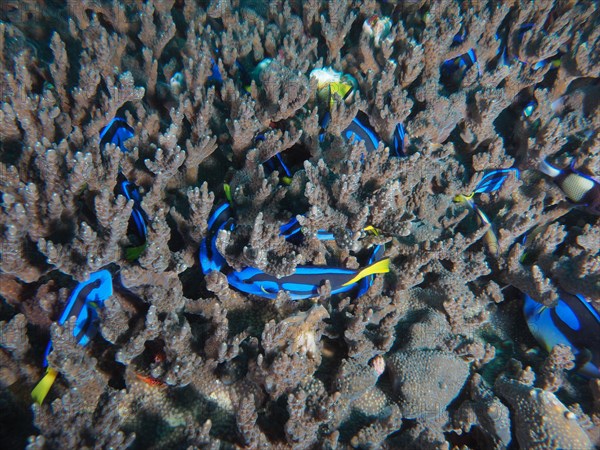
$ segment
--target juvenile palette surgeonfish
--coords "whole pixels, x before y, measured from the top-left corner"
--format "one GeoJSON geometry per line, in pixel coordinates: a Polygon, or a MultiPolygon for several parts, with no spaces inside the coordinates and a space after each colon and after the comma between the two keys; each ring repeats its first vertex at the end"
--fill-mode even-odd
{"type": "Polygon", "coordinates": [[[573,162],[568,168],[562,169],[558,169],[547,162],[544,159],[540,165],[540,171],[551,177],[558,186],[563,191],[567,198],[577,206],[594,215],[600,215],[600,181],[575,169],[573,162]]]}
{"type": "MultiPolygon", "coordinates": [[[[231,284],[244,292],[268,298],[275,298],[280,290],[285,290],[293,300],[309,298],[318,295],[318,289],[327,279],[331,283],[331,295],[350,291],[357,287],[356,298],[362,296],[373,283],[375,273],[389,273],[389,260],[385,263],[383,257],[385,246],[379,244],[374,246],[365,268],[358,270],[321,266],[298,266],[293,275],[279,279],[255,269],[248,269],[230,274],[228,278],[231,284]],[[354,275],[348,282],[347,276],[354,275]]],[[[299,245],[304,238],[301,225],[295,217],[280,227],[280,235],[284,236],[288,241],[299,245]]],[[[333,233],[323,230],[318,230],[315,237],[323,241],[331,241],[335,239],[333,233]]],[[[369,225],[363,232],[367,234],[378,235],[379,231],[369,225]]]]}
{"type": "MultiPolygon", "coordinates": [[[[342,136],[347,142],[351,143],[360,141],[364,142],[367,152],[372,152],[377,149],[381,140],[377,134],[369,124],[367,115],[359,111],[356,116],[351,122],[346,129],[342,130],[342,136]]],[[[399,123],[395,127],[392,146],[393,156],[404,156],[405,131],[403,125],[399,123]]],[[[325,113],[321,122],[321,129],[326,130],[331,119],[330,113],[325,113]]],[[[323,142],[325,138],[324,130],[319,136],[319,140],[323,142]]]]}
{"type": "MultiPolygon", "coordinates": [[[[518,56],[510,56],[508,50],[507,39],[502,37],[500,34],[496,34],[496,39],[499,43],[497,55],[500,55],[500,61],[503,65],[507,66],[511,65],[515,60],[524,65],[528,64],[527,62],[518,58],[518,56]]],[[[530,67],[534,70],[538,70],[549,64],[551,68],[555,68],[560,67],[561,63],[560,56],[560,52],[557,53],[547,58],[537,62],[530,67]]],[[[521,42],[525,33],[533,29],[535,25],[533,22],[522,23],[517,33],[517,45],[521,42]]]]}
{"type": "Polygon", "coordinates": [[[199,252],[199,260],[202,271],[205,275],[213,271],[219,270],[227,263],[216,247],[216,240],[220,231],[224,229],[229,231],[233,230],[234,225],[232,209],[229,202],[224,202],[217,207],[210,216],[208,223],[208,234],[201,242],[199,252]]]}
{"type": "MultiPolygon", "coordinates": [[[[467,69],[476,64],[479,76],[482,77],[482,70],[476,56],[475,49],[471,48],[466,53],[455,58],[452,58],[444,61],[442,65],[442,70],[450,75],[460,69],[467,69]]],[[[453,39],[453,45],[461,44],[467,38],[467,31],[465,27],[461,31],[455,35],[453,39]]]]}
{"type": "Polygon", "coordinates": [[[123,143],[134,136],[134,131],[132,127],[127,124],[126,120],[120,117],[114,117],[100,132],[100,148],[103,149],[107,143],[115,144],[123,152],[128,152],[128,150],[123,143]]]}
{"type": "MultiPolygon", "coordinates": [[[[294,217],[289,221],[280,227],[280,235],[285,237],[286,240],[296,245],[300,245],[303,241],[304,237],[301,226],[296,217],[294,217]]],[[[356,298],[361,297],[372,286],[374,279],[374,273],[363,278],[357,282],[358,289],[356,294],[356,298]]],[[[373,247],[370,256],[366,265],[371,265],[382,259],[385,249],[385,245],[378,244],[373,247]]],[[[314,236],[321,241],[332,241],[336,238],[333,233],[325,230],[318,230],[314,236]]],[[[371,235],[378,236],[380,232],[371,225],[361,231],[366,235],[371,235]]]]}
{"type": "MultiPolygon", "coordinates": [[[[292,173],[283,159],[281,153],[277,153],[276,155],[272,157],[268,160],[263,163],[263,166],[266,170],[268,174],[273,172],[278,171],[280,175],[282,183],[288,186],[291,182],[293,174],[292,173]]],[[[255,144],[262,141],[265,141],[264,133],[259,133],[254,139],[255,144]]]]}
{"type": "Polygon", "coordinates": [[[560,297],[555,307],[549,307],[537,302],[525,293],[523,311],[529,328],[532,334],[545,350],[550,352],[555,345],[562,344],[570,347],[577,360],[579,373],[592,378],[600,378],[600,314],[581,294],[571,294],[563,290],[559,290],[560,297]]]}
{"type": "MultiPolygon", "coordinates": [[[[123,174],[119,171],[117,183],[116,193],[122,195],[128,200],[133,200],[134,204],[130,219],[132,223],[137,242],[135,246],[126,248],[126,259],[130,261],[137,259],[146,247],[147,229],[148,218],[145,212],[141,206],[141,198],[138,187],[133,183],[129,182],[123,174]]],[[[124,146],[124,142],[134,136],[134,131],[123,118],[115,117],[109,124],[100,131],[100,144],[101,148],[108,143],[112,143],[120,148],[123,153],[129,150],[124,146]]]]}
{"type": "Polygon", "coordinates": [[[281,290],[287,292],[293,300],[307,299],[319,295],[319,289],[327,280],[331,284],[331,295],[347,292],[356,287],[358,282],[371,275],[389,272],[389,257],[378,261],[364,268],[357,270],[323,266],[298,266],[293,274],[279,278],[265,273],[257,269],[249,267],[239,271],[232,271],[227,277],[230,285],[242,292],[270,299],[275,299],[281,290]]]}
{"type": "MultiPolygon", "coordinates": [[[[209,220],[207,236],[201,241],[199,252],[199,260],[201,269],[204,274],[223,269],[227,276],[230,285],[242,292],[270,299],[275,299],[279,291],[287,291],[293,300],[312,298],[317,296],[320,288],[327,279],[331,287],[331,295],[346,292],[356,288],[359,296],[365,293],[372,284],[374,275],[378,273],[385,273],[389,271],[389,259],[383,257],[384,245],[375,245],[368,262],[368,266],[357,270],[326,266],[298,266],[292,275],[280,278],[269,275],[258,269],[250,267],[235,271],[228,267],[225,258],[221,255],[216,246],[216,240],[221,229],[232,230],[236,228],[230,203],[224,202],[215,208],[209,220]]],[[[304,237],[301,226],[296,218],[292,219],[280,227],[280,234],[289,242],[300,245],[304,237]]],[[[333,234],[325,231],[319,231],[316,237],[321,240],[334,240],[333,234]]],[[[376,233],[373,227],[366,227],[365,232],[376,233]]]]}
{"type": "Polygon", "coordinates": [[[120,173],[118,187],[118,193],[124,196],[128,201],[133,199],[134,203],[130,219],[130,227],[134,230],[134,234],[137,240],[136,245],[127,249],[127,260],[135,260],[146,247],[147,243],[147,216],[141,205],[141,198],[138,187],[133,183],[126,180],[124,176],[120,173]]]}
{"type": "MultiPolygon", "coordinates": [[[[98,331],[98,309],[104,307],[104,303],[113,293],[112,277],[109,271],[102,270],[89,275],[89,279],[78,284],[71,294],[65,307],[57,323],[62,326],[72,317],[77,317],[73,331],[73,335],[79,345],[86,346],[98,331]]],[[[57,370],[48,366],[48,356],[52,350],[52,342],[49,341],[44,355],[43,366],[48,368],[46,374],[33,390],[31,394],[34,401],[41,404],[48,393],[58,374],[57,370]]]]}
{"type": "Polygon", "coordinates": [[[480,181],[471,195],[481,193],[489,193],[498,191],[512,173],[516,179],[519,179],[520,174],[518,169],[514,168],[509,169],[499,169],[493,170],[484,175],[484,176],[480,181]]]}
{"type": "Polygon", "coordinates": [[[406,132],[403,125],[399,122],[394,129],[393,140],[393,149],[395,153],[395,156],[400,157],[405,156],[405,148],[406,132]]]}
{"type": "MultiPolygon", "coordinates": [[[[378,147],[380,140],[375,132],[368,123],[364,115],[359,113],[351,122],[346,129],[342,130],[342,136],[348,143],[363,141],[368,152],[375,151],[378,147]]],[[[331,117],[327,111],[323,117],[321,124],[321,128],[324,130],[328,127],[331,117]]],[[[321,143],[325,138],[325,133],[323,131],[319,137],[321,143]]]]}
{"type": "MultiPolygon", "coordinates": [[[[297,245],[301,244],[304,238],[304,235],[302,231],[302,227],[298,221],[296,217],[292,217],[288,222],[280,226],[280,236],[283,236],[287,241],[297,245]]],[[[324,241],[330,241],[335,240],[333,233],[325,230],[318,230],[315,236],[318,239],[324,241]]]]}

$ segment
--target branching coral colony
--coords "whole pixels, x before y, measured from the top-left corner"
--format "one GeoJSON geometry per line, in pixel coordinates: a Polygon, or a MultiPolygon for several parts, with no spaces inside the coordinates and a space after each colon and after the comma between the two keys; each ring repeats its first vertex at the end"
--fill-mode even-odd
{"type": "Polygon", "coordinates": [[[600,182],[600,13],[595,2],[551,1],[288,1],[66,1],[8,1],[1,7],[0,214],[0,359],[3,443],[14,448],[184,448],[592,448],[600,443],[600,316],[600,182]]]}

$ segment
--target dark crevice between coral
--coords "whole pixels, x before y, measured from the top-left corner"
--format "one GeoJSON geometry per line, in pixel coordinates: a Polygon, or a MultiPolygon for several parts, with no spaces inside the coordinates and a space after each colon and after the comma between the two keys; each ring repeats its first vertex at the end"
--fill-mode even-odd
{"type": "Polygon", "coordinates": [[[167,223],[171,231],[170,236],[168,243],[169,250],[172,252],[177,252],[184,249],[186,247],[186,243],[183,236],[181,234],[178,229],[175,221],[171,215],[168,215],[166,218],[167,223]]]}
{"type": "Polygon", "coordinates": [[[229,321],[229,334],[231,338],[245,331],[252,336],[260,337],[264,329],[266,323],[266,319],[263,315],[262,308],[258,305],[253,305],[249,308],[245,309],[235,309],[228,311],[227,317],[229,321]]]}
{"type": "Polygon", "coordinates": [[[494,129],[503,140],[505,145],[506,154],[512,157],[519,163],[522,158],[521,151],[523,148],[527,148],[527,140],[530,135],[535,134],[533,130],[534,125],[523,119],[523,109],[527,103],[531,100],[531,94],[528,88],[519,94],[516,101],[512,103],[509,107],[504,109],[493,122],[494,129]]]}
{"type": "Polygon", "coordinates": [[[356,430],[359,430],[367,427],[376,421],[377,417],[371,417],[364,414],[358,411],[353,409],[346,420],[342,422],[338,429],[340,434],[339,441],[345,444],[349,444],[352,438],[356,434],[356,430]]]}
{"type": "Polygon", "coordinates": [[[202,315],[194,314],[184,313],[185,318],[190,327],[193,338],[191,341],[191,350],[196,354],[203,356],[205,355],[204,348],[204,343],[210,336],[211,324],[210,320],[206,319],[202,315]]]}
{"type": "Polygon", "coordinates": [[[23,150],[22,146],[22,142],[18,141],[13,141],[5,139],[0,138],[0,163],[6,164],[7,166],[16,165],[19,161],[22,155],[23,150]]]}
{"type": "Polygon", "coordinates": [[[328,388],[328,392],[332,395],[335,377],[344,359],[348,357],[348,349],[346,343],[341,339],[332,339],[324,336],[322,337],[323,349],[324,349],[321,363],[314,374],[315,378],[321,381],[328,388]]]}
{"type": "Polygon", "coordinates": [[[493,448],[493,443],[490,441],[488,436],[483,432],[479,426],[473,426],[468,432],[460,434],[453,432],[445,432],[444,435],[447,440],[453,448],[493,448]]]}
{"type": "Polygon", "coordinates": [[[442,276],[438,273],[434,272],[429,272],[425,274],[423,278],[423,282],[418,285],[423,287],[426,288],[433,286],[440,281],[441,277],[442,276]]]}
{"type": "Polygon", "coordinates": [[[229,361],[222,363],[217,366],[216,373],[222,383],[227,386],[232,385],[236,382],[242,380],[246,375],[248,371],[248,363],[249,357],[244,351],[240,355],[229,361]]]}
{"type": "MultiPolygon", "coordinates": [[[[60,220],[50,222],[49,227],[51,231],[46,239],[56,244],[66,244],[72,241],[72,237],[76,231],[75,220],[66,213],[62,213],[60,220]]],[[[45,257],[37,250],[37,246],[33,247],[33,242],[32,244],[31,252],[27,251],[30,257],[34,255],[33,251],[37,251],[45,261],[45,257]]]]}
{"type": "Polygon", "coordinates": [[[189,29],[189,25],[186,21],[183,13],[184,1],[179,1],[174,3],[173,7],[171,10],[171,14],[176,27],[176,32],[175,39],[184,39],[189,29]]]}
{"type": "Polygon", "coordinates": [[[126,388],[125,376],[126,366],[116,361],[116,354],[118,350],[117,346],[112,345],[103,339],[94,339],[92,349],[93,355],[100,355],[97,359],[98,361],[97,368],[109,375],[108,385],[114,389],[120,390],[126,388]]]}
{"type": "MultiPolygon", "coordinates": [[[[231,164],[223,151],[215,151],[212,155],[202,162],[202,166],[203,170],[198,170],[198,179],[197,186],[202,185],[205,181],[210,186],[219,186],[228,181],[227,176],[227,169],[231,164]]],[[[217,189],[212,192],[217,192],[217,189]]]]}
{"type": "MultiPolygon", "coordinates": [[[[166,421],[162,419],[162,414],[158,413],[152,413],[145,411],[140,411],[129,425],[122,428],[126,433],[135,432],[136,438],[131,449],[136,450],[158,448],[157,444],[163,442],[171,432],[171,428],[166,421]]],[[[182,436],[179,443],[181,446],[185,443],[182,436]]],[[[176,443],[171,443],[171,447],[176,443]]]]}
{"type": "Polygon", "coordinates": [[[131,365],[136,368],[136,372],[144,376],[148,375],[149,368],[163,363],[165,361],[166,357],[164,350],[164,342],[160,339],[153,340],[147,341],[144,344],[144,348],[143,352],[132,360],[131,365]]]}
{"type": "Polygon", "coordinates": [[[7,300],[0,294],[0,321],[4,321],[8,322],[18,313],[14,305],[9,304],[7,300]]]}
{"type": "Polygon", "coordinates": [[[274,444],[278,442],[285,443],[286,441],[285,430],[285,425],[289,418],[289,413],[287,409],[287,399],[285,395],[282,395],[275,401],[268,402],[263,408],[258,410],[258,415],[257,424],[261,430],[269,439],[274,444]]]}
{"type": "Polygon", "coordinates": [[[183,294],[187,299],[198,300],[211,297],[213,294],[206,289],[206,284],[203,277],[198,276],[200,269],[198,265],[194,265],[193,267],[187,269],[178,275],[182,285],[183,294]]]}
{"type": "Polygon", "coordinates": [[[33,425],[33,413],[30,407],[30,387],[21,383],[17,383],[7,388],[3,387],[0,390],[0,441],[4,449],[18,449],[26,447],[28,437],[38,432],[33,425]]]}
{"type": "Polygon", "coordinates": [[[27,256],[27,260],[30,266],[37,268],[41,272],[39,273],[44,273],[52,267],[52,266],[48,264],[46,256],[40,252],[37,245],[28,237],[23,243],[23,253],[27,256]]]}

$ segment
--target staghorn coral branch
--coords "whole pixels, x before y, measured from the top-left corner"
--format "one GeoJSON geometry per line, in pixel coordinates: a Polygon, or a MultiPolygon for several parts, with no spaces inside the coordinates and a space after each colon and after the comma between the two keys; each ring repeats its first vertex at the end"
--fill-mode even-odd
{"type": "Polygon", "coordinates": [[[328,62],[338,62],[340,58],[340,50],[344,44],[344,40],[357,16],[356,13],[350,10],[349,0],[333,0],[328,3],[328,11],[327,18],[323,13],[320,17],[321,27],[321,32],[326,42],[328,49],[328,62]]]}

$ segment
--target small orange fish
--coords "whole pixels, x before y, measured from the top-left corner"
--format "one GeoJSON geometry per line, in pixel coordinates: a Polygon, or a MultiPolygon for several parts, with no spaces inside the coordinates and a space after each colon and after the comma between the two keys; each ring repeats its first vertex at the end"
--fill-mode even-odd
{"type": "Polygon", "coordinates": [[[149,376],[145,376],[138,373],[135,373],[136,377],[140,380],[149,385],[156,387],[162,387],[160,388],[166,387],[166,383],[153,377],[149,376]]]}

